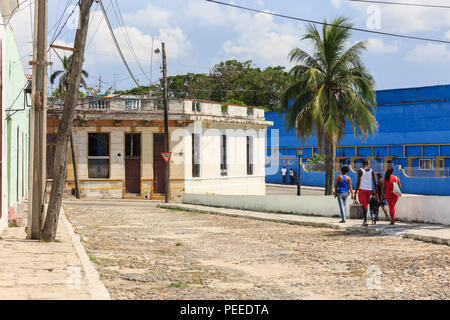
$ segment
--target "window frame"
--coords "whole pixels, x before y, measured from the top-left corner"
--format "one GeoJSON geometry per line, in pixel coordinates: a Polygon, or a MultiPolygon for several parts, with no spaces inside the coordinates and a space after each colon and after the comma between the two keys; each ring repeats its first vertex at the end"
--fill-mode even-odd
{"type": "Polygon", "coordinates": [[[201,167],[202,169],[201,162],[201,140],[202,135],[197,133],[192,133],[191,139],[192,139],[191,145],[192,147],[192,177],[195,178],[200,178],[201,176],[201,167]],[[195,163],[195,151],[198,150],[198,163],[195,163]],[[198,138],[197,140],[198,146],[199,147],[195,148],[196,147],[195,140],[196,142],[195,136],[199,137],[198,138]]]}
{"type": "Polygon", "coordinates": [[[220,175],[223,176],[228,176],[228,157],[227,153],[228,149],[227,134],[222,134],[224,135],[220,135],[220,175]]]}
{"type": "Polygon", "coordinates": [[[88,132],[87,135],[87,160],[88,178],[92,180],[110,180],[111,178],[111,133],[109,132],[88,132]],[[90,144],[89,143],[90,138],[89,140],[91,134],[106,134],[108,137],[108,156],[90,156],[89,153],[90,144]],[[90,160],[108,160],[108,176],[107,178],[103,177],[91,177],[89,168],[90,166],[90,160]]]}
{"type": "Polygon", "coordinates": [[[419,170],[424,171],[431,171],[436,169],[435,166],[435,160],[431,158],[425,158],[423,159],[419,159],[419,170]],[[431,168],[428,169],[421,165],[424,163],[426,163],[426,161],[429,161],[431,165],[431,168]]]}
{"type": "Polygon", "coordinates": [[[252,177],[255,173],[254,154],[254,137],[252,136],[247,136],[246,139],[246,159],[247,175],[252,177]]]}

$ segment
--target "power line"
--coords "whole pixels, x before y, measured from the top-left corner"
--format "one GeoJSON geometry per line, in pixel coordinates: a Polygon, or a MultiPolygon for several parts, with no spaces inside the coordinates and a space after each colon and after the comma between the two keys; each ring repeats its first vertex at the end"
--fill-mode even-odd
{"type": "Polygon", "coordinates": [[[309,19],[295,17],[281,14],[264,11],[236,5],[219,1],[211,0],[204,0],[208,2],[213,3],[225,6],[236,8],[243,10],[264,14],[283,18],[315,24],[331,26],[352,30],[362,32],[382,35],[387,36],[417,40],[435,42],[441,43],[450,44],[450,41],[428,38],[404,35],[384,32],[365,29],[352,27],[345,27],[328,23],[313,20],[309,19]]]}
{"type": "Polygon", "coordinates": [[[407,3],[398,2],[382,1],[362,0],[349,0],[347,1],[356,2],[368,3],[381,4],[395,5],[410,6],[422,7],[439,8],[450,9],[450,6],[440,5],[427,4],[407,3]]]}
{"type": "MultiPolygon", "coordinates": [[[[99,29],[104,18],[104,16],[103,14],[92,37],[91,38],[90,42],[87,44],[86,49],[91,45],[94,40],[97,33],[99,29]]],[[[111,6],[112,2],[112,0],[110,0],[109,4],[106,9],[106,11],[108,11],[110,6],[111,6]]],[[[98,3],[97,1],[97,7],[98,5],[99,1],[98,3]]]]}
{"type": "MultiPolygon", "coordinates": [[[[80,3],[81,0],[78,0],[78,2],[74,7],[72,11],[68,16],[61,28],[55,37],[53,37],[53,39],[50,44],[50,46],[53,44],[62,32],[68,21],[74,13],[76,9],[80,3]]],[[[49,47],[48,51],[50,51],[50,47],[49,47]]]]}
{"type": "MultiPolygon", "coordinates": [[[[117,19],[122,27],[121,29],[127,43],[131,52],[133,55],[137,64],[140,69],[144,74],[145,75],[146,73],[143,68],[140,62],[134,49],[127,30],[125,25],[121,11],[119,6],[117,2],[117,0],[114,0],[115,3],[118,11],[118,14],[116,11],[113,4],[113,9],[117,19]]],[[[150,81],[149,77],[146,78],[150,81]]]]}
{"type": "Polygon", "coordinates": [[[118,43],[108,17],[105,9],[103,5],[102,0],[99,0],[99,3],[102,10],[109,29],[116,47],[121,57],[123,62],[127,69],[131,77],[138,87],[140,86],[139,84],[132,73],[128,64],[118,43]]]}

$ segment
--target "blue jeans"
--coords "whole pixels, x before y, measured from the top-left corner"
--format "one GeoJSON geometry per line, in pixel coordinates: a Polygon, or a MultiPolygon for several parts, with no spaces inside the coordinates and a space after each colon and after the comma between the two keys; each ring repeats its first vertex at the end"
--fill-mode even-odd
{"type": "Polygon", "coordinates": [[[346,202],[349,195],[347,194],[337,194],[337,197],[340,209],[340,213],[341,215],[342,221],[346,221],[347,220],[346,209],[346,202]]]}

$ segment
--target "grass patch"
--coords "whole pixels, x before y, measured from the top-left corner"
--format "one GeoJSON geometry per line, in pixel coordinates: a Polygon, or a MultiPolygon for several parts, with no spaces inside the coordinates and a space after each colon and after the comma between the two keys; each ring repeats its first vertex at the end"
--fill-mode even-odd
{"type": "Polygon", "coordinates": [[[8,224],[9,228],[18,228],[19,226],[15,221],[13,222],[8,224]]]}
{"type": "Polygon", "coordinates": [[[170,283],[172,284],[168,285],[168,288],[187,288],[188,286],[188,284],[184,283],[170,283]]]}
{"type": "Polygon", "coordinates": [[[176,246],[178,247],[183,246],[183,243],[180,242],[176,242],[175,245],[176,246]]]}
{"type": "Polygon", "coordinates": [[[91,262],[98,263],[98,259],[96,257],[89,255],[89,258],[91,262]]]}

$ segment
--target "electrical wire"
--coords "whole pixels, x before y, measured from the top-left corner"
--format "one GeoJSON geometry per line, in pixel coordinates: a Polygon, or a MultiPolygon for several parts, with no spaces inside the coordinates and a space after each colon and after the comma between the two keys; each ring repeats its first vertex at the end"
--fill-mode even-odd
{"type": "Polygon", "coordinates": [[[118,43],[111,25],[105,9],[103,5],[102,0],[99,0],[99,3],[102,10],[109,29],[114,42],[117,49],[121,57],[123,62],[127,69],[131,77],[138,87],[140,87],[140,86],[138,82],[131,71],[131,70],[126,60],[120,47],[118,43]]]}
{"type": "Polygon", "coordinates": [[[277,17],[316,24],[331,26],[362,32],[375,34],[394,37],[403,38],[414,40],[426,41],[450,44],[450,41],[428,38],[398,34],[384,32],[352,27],[345,27],[328,23],[313,20],[309,19],[295,17],[276,13],[255,9],[241,6],[223,2],[214,0],[204,0],[204,1],[221,5],[235,8],[247,11],[249,11],[277,17]]]}
{"type": "Polygon", "coordinates": [[[422,7],[437,8],[450,9],[450,6],[441,5],[425,4],[410,3],[398,2],[382,1],[362,0],[348,0],[346,1],[357,2],[366,3],[381,4],[396,5],[409,6],[422,7]]]}
{"type": "Polygon", "coordinates": [[[143,68],[138,58],[131,41],[126,27],[123,18],[120,8],[117,2],[117,0],[114,0],[115,3],[117,8],[117,13],[113,4],[113,9],[117,19],[119,21],[119,25],[121,25],[121,29],[125,39],[131,52],[133,55],[138,66],[142,72],[147,78],[148,82],[150,80],[143,68]]]}

